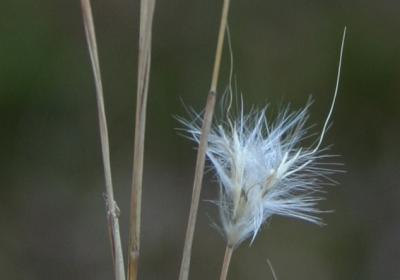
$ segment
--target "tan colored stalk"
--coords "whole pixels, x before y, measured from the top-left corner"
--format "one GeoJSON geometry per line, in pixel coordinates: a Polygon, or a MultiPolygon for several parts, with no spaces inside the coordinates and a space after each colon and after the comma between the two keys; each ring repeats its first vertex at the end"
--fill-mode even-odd
{"type": "Polygon", "coordinates": [[[155,0],[142,0],[140,10],[139,52],[138,57],[138,70],[137,93],[135,131],[133,165],[133,172],[131,198],[131,213],[128,258],[128,280],[136,280],[138,276],[138,269],[140,250],[141,209],[143,172],[144,148],[146,113],[151,57],[152,24],[155,5],[155,0]]]}
{"type": "Polygon", "coordinates": [[[180,270],[179,280],[187,280],[189,276],[191,254],[198,209],[202,185],[208,136],[211,126],[216,100],[218,80],[225,34],[225,31],[227,27],[227,23],[230,0],[224,0],[220,25],[219,29],[218,38],[211,83],[206,105],[202,127],[202,131],[197,155],[193,188],[192,197],[186,234],[182,260],[180,270]]]}
{"type": "Polygon", "coordinates": [[[228,245],[227,244],[226,248],[223,262],[220,276],[220,280],[226,280],[227,278],[229,268],[234,248],[228,245]]]}
{"type": "Polygon", "coordinates": [[[115,280],[125,280],[125,275],[123,255],[118,218],[119,210],[114,198],[110,161],[109,142],[108,131],[105,111],[103,90],[97,46],[94,24],[91,7],[90,0],[81,0],[81,4],[86,35],[89,50],[95,82],[100,134],[106,189],[106,201],[107,207],[108,225],[111,242],[115,276],[115,280]]]}

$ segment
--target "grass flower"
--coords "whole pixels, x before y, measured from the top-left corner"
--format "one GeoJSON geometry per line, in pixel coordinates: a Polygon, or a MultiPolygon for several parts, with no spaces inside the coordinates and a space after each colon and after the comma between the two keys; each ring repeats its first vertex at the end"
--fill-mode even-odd
{"type": "MultiPolygon", "coordinates": [[[[321,198],[321,188],[324,184],[333,182],[328,177],[335,171],[326,167],[325,159],[331,157],[326,153],[328,148],[323,148],[322,144],[333,110],[337,94],[345,33],[344,31],[340,57],[337,80],[333,99],[330,109],[319,136],[311,146],[304,146],[304,139],[311,137],[307,121],[309,116],[308,112],[311,102],[307,103],[303,109],[290,113],[288,108],[282,111],[274,121],[269,120],[266,115],[267,107],[260,110],[254,109],[245,114],[242,100],[237,114],[231,113],[232,93],[228,93],[229,103],[225,108],[225,117],[215,121],[208,136],[208,145],[206,153],[220,186],[219,198],[216,202],[219,208],[222,231],[226,239],[227,247],[221,279],[225,279],[233,249],[250,237],[252,242],[263,225],[272,215],[279,215],[298,219],[317,224],[323,223],[318,215],[321,211],[316,207],[321,198]]],[[[194,119],[190,121],[181,120],[190,138],[196,142],[200,143],[202,116],[193,112],[194,119]]]]}
{"type": "MultiPolygon", "coordinates": [[[[219,199],[216,203],[219,207],[222,230],[226,238],[228,246],[235,247],[249,237],[253,240],[265,221],[274,214],[301,219],[313,223],[320,224],[322,220],[316,215],[320,212],[315,206],[320,199],[318,195],[321,184],[332,171],[319,164],[319,160],[328,157],[320,147],[319,143],[313,148],[306,148],[301,146],[302,140],[308,136],[308,129],[306,124],[310,102],[301,111],[290,113],[288,109],[283,111],[274,122],[270,123],[266,116],[266,108],[245,114],[241,108],[237,117],[228,114],[225,120],[219,120],[211,130],[208,139],[207,156],[217,177],[220,187],[219,199]]],[[[201,119],[198,115],[194,122],[185,122],[187,130],[193,140],[199,142],[201,131],[201,119]]]]}

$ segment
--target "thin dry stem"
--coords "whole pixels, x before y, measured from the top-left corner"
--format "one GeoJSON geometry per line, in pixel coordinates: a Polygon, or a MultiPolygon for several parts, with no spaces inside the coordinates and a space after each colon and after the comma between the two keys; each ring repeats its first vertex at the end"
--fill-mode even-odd
{"type": "Polygon", "coordinates": [[[216,99],[217,89],[224,39],[225,31],[227,27],[227,23],[230,1],[231,0],[224,0],[220,25],[213,71],[210,89],[207,100],[202,127],[202,131],[199,144],[196,163],[191,204],[190,209],[182,260],[180,270],[179,280],[187,280],[189,276],[191,254],[198,209],[202,185],[207,145],[207,141],[212,121],[216,99]]]}
{"type": "Polygon", "coordinates": [[[138,73],[137,96],[136,110],[135,133],[134,145],[133,168],[132,188],[131,195],[131,213],[130,230],[128,254],[128,280],[136,280],[138,276],[138,269],[140,250],[141,209],[143,172],[144,148],[146,114],[151,58],[151,50],[152,28],[153,17],[155,5],[155,0],[141,0],[140,17],[139,45],[138,66],[138,73]]]}
{"type": "Polygon", "coordinates": [[[233,252],[234,248],[228,245],[227,244],[226,248],[223,262],[220,276],[220,280],[226,280],[227,278],[228,273],[231,260],[231,259],[233,252]]]}
{"type": "Polygon", "coordinates": [[[110,235],[115,275],[115,280],[125,280],[125,275],[124,264],[120,233],[118,217],[119,213],[119,210],[114,199],[111,170],[108,133],[105,109],[104,103],[103,90],[97,46],[95,32],[94,24],[90,2],[90,0],[81,0],[81,4],[85,30],[95,81],[99,123],[103,162],[106,187],[106,200],[109,231],[110,235]]]}
{"type": "Polygon", "coordinates": [[[278,280],[277,276],[273,267],[272,264],[268,258],[267,261],[267,262],[270,268],[273,278],[273,280],[278,280]]]}

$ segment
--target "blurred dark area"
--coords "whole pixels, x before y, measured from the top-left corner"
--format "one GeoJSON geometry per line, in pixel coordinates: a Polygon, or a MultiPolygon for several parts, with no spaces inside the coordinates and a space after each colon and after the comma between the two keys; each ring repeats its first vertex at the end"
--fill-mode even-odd
{"type": "MultiPolygon", "coordinates": [[[[234,253],[229,279],[273,279],[267,260],[271,262],[279,279],[338,279],[345,280],[400,279],[400,129],[400,22],[398,1],[326,1],[308,0],[259,1],[232,0],[229,22],[234,56],[234,69],[239,92],[243,94],[246,104],[262,107],[268,104],[273,112],[288,102],[294,110],[301,108],[312,94],[311,120],[315,133],[321,129],[333,95],[341,36],[344,26],[348,28],[340,90],[331,127],[325,139],[325,144],[333,144],[330,152],[341,155],[346,173],[333,177],[341,184],[327,188],[327,199],[321,203],[321,209],[335,210],[322,215],[327,226],[321,227],[274,216],[250,247],[247,242],[234,253]]],[[[94,85],[82,23],[79,1],[25,1],[3,0],[0,5],[0,175],[0,279],[114,279],[103,197],[104,187],[94,85]]],[[[191,194],[196,151],[194,144],[178,135],[175,115],[186,115],[183,103],[200,111],[204,106],[210,81],[222,1],[169,0],[157,2],[153,30],[153,48],[144,169],[142,254],[140,266],[140,279],[177,279],[191,194]]],[[[92,2],[98,40],[110,134],[111,154],[115,192],[121,212],[122,238],[127,249],[137,65],[139,1],[115,1],[97,0],[92,2]]],[[[207,201],[216,197],[218,188],[209,173],[204,185],[192,257],[191,279],[218,279],[224,251],[224,240],[210,224],[218,219],[216,207],[207,201]]],[[[220,92],[227,86],[230,66],[228,49],[226,47],[221,75],[220,92]]]]}

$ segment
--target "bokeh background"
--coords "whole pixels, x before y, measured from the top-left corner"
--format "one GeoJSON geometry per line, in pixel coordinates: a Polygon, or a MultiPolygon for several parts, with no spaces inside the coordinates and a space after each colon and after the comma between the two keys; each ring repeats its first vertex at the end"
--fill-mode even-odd
{"type": "MultiPolygon", "coordinates": [[[[400,5],[398,1],[375,1],[371,0],[335,1],[301,0],[259,1],[233,0],[229,19],[234,53],[234,68],[239,89],[248,105],[263,106],[269,102],[272,112],[288,102],[295,110],[304,105],[309,95],[314,97],[310,122],[316,124],[315,133],[321,128],[333,94],[341,35],[345,24],[348,28],[341,85],[333,122],[325,141],[345,165],[346,173],[334,177],[341,185],[328,188],[327,197],[320,208],[336,210],[323,216],[327,226],[320,227],[278,217],[273,218],[250,248],[246,243],[234,254],[229,279],[273,279],[266,260],[271,260],[279,279],[363,279],[400,279],[400,134],[399,129],[400,109],[400,5]]],[[[0,246],[0,279],[113,279],[103,197],[104,187],[93,80],[83,31],[79,1],[29,0],[22,1],[2,0],[0,6],[0,246]]],[[[186,115],[181,101],[199,111],[204,106],[210,79],[222,1],[169,0],[157,2],[154,22],[153,55],[148,114],[145,161],[142,254],[140,269],[140,279],[177,279],[191,193],[195,156],[194,144],[176,134],[178,125],[172,115],[186,115]]],[[[97,0],[92,2],[97,32],[109,123],[113,172],[116,197],[122,212],[121,221],[124,243],[127,243],[137,65],[139,0],[97,0]]],[[[205,201],[215,197],[217,188],[209,173],[205,182],[193,251],[191,279],[218,279],[225,243],[210,224],[218,219],[213,205],[205,201]]],[[[229,71],[229,56],[225,53],[219,91],[225,88],[229,71]]]]}

